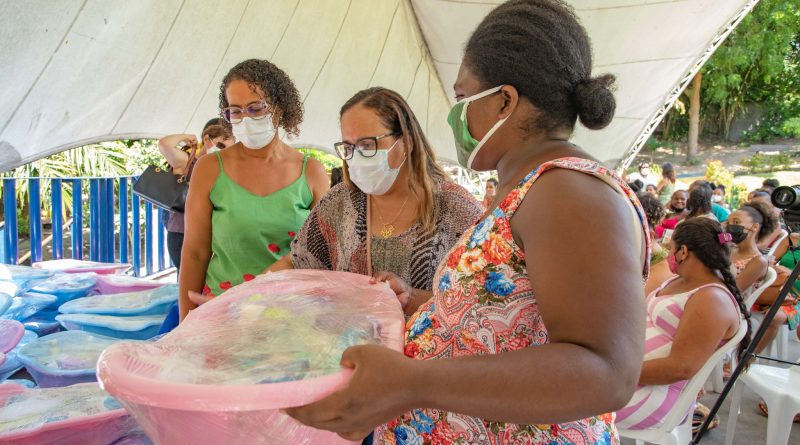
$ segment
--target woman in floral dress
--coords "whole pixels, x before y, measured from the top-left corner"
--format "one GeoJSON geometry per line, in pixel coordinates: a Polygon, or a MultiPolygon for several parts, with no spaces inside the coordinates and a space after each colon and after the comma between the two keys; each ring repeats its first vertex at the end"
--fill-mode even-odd
{"type": "Polygon", "coordinates": [[[480,171],[497,170],[499,182],[496,198],[480,222],[465,232],[435,273],[433,298],[419,308],[407,323],[405,355],[375,345],[351,348],[343,354],[342,366],[355,369],[348,386],[315,404],[286,411],[300,422],[357,440],[376,427],[375,442],[379,444],[618,444],[612,412],[624,406],[634,392],[643,360],[645,320],[643,285],[649,263],[649,241],[644,214],[635,196],[618,177],[568,141],[577,120],[592,130],[609,125],[615,108],[610,76],[591,77],[591,51],[587,35],[568,6],[553,0],[517,0],[504,3],[489,14],[469,39],[455,86],[456,103],[449,116],[461,165],[480,171]]]}

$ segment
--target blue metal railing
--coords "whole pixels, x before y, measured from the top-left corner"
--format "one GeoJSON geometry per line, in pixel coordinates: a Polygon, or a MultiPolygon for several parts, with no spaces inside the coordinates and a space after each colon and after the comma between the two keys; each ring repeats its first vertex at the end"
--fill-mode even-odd
{"type": "Polygon", "coordinates": [[[165,212],[133,194],[130,186],[137,178],[129,177],[29,178],[3,178],[2,183],[3,213],[5,223],[3,240],[4,252],[0,262],[16,265],[19,261],[19,231],[18,210],[23,207],[17,200],[17,187],[27,180],[27,186],[30,250],[30,259],[32,263],[43,260],[41,188],[43,181],[50,180],[50,198],[52,237],[50,256],[53,260],[65,258],[64,238],[65,212],[63,197],[64,188],[68,186],[72,197],[70,213],[72,218],[69,234],[71,259],[85,259],[83,240],[84,230],[84,211],[88,210],[89,239],[88,256],[91,261],[131,263],[135,276],[150,275],[173,267],[166,253],[166,230],[163,217],[165,212]],[[88,203],[85,199],[84,191],[88,191],[88,203]]]}

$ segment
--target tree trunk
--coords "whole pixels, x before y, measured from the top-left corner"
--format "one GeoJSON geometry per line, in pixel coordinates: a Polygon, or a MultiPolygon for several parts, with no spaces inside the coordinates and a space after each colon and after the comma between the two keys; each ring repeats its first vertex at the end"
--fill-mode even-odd
{"type": "Polygon", "coordinates": [[[700,121],[700,104],[701,82],[702,74],[698,71],[692,82],[689,112],[689,124],[688,147],[686,158],[688,162],[692,160],[698,155],[698,145],[700,121]]]}

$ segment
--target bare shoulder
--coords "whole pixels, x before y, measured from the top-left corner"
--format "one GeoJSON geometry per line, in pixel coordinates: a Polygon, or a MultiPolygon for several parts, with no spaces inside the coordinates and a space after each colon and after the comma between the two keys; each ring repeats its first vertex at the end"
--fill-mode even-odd
{"type": "Polygon", "coordinates": [[[693,312],[709,318],[723,317],[732,321],[738,319],[738,312],[734,298],[727,291],[715,286],[710,286],[698,290],[686,304],[686,312],[693,312]]]}
{"type": "Polygon", "coordinates": [[[557,168],[543,173],[525,197],[513,219],[551,219],[560,215],[571,225],[581,225],[586,227],[587,223],[604,225],[608,222],[627,230],[634,228],[630,216],[630,200],[601,179],[589,174],[572,170],[557,168]]]}

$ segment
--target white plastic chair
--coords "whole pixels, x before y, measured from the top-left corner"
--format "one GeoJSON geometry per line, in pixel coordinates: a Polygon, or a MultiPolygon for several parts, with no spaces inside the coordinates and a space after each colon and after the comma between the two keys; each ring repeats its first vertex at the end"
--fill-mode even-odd
{"type": "Polygon", "coordinates": [[[747,386],[765,400],[769,413],[767,424],[767,434],[766,445],[787,445],[790,437],[794,416],[800,412],[800,360],[797,366],[792,366],[788,369],[756,364],[751,366],[747,372],[743,374],[734,386],[726,432],[725,445],[729,445],[733,443],[737,420],[740,410],[743,387],[747,386]]]}
{"type": "MultiPolygon", "coordinates": [[[[774,269],[769,267],[761,286],[753,290],[750,294],[745,297],[745,307],[749,309],[753,305],[760,295],[776,281],[777,277],[777,273],[774,269]]],[[[724,387],[724,356],[714,368],[709,379],[711,390],[716,393],[721,393],[724,387]]],[[[735,360],[731,359],[731,370],[736,366],[735,360]]]]}
{"type": "Polygon", "coordinates": [[[620,436],[636,440],[636,445],[642,445],[646,442],[661,445],[685,445],[689,443],[692,437],[692,414],[690,410],[696,400],[698,392],[716,365],[726,353],[735,348],[747,332],[747,323],[742,318],[737,333],[720,348],[712,354],[698,373],[692,377],[682,391],[676,403],[667,415],[659,428],[640,430],[629,430],[619,429],[620,436]]]}
{"type": "Polygon", "coordinates": [[[766,255],[774,255],[774,254],[778,247],[784,239],[786,239],[789,235],[788,231],[782,228],[780,237],[773,242],[769,248],[766,255]]]}

